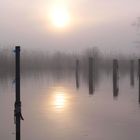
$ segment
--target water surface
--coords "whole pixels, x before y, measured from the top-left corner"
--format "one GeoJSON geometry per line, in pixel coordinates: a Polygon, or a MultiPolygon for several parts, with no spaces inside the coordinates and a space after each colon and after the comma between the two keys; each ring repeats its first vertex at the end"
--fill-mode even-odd
{"type": "MultiPolygon", "coordinates": [[[[80,75],[79,82],[79,89],[76,85],[75,75],[72,73],[45,73],[41,74],[31,75],[22,76],[21,85],[22,112],[25,120],[21,124],[21,136],[22,140],[86,140],[133,140],[140,140],[140,134],[139,132],[140,128],[140,109],[138,99],[138,82],[135,76],[135,85],[133,86],[130,85],[130,75],[120,76],[119,83],[119,92],[117,96],[113,97],[113,88],[112,79],[111,75],[107,75],[103,74],[94,80],[94,90],[93,94],[89,94],[88,83],[88,79],[84,76],[80,75]]],[[[13,79],[9,77],[0,81],[0,140],[14,140],[15,138],[14,111],[15,93],[14,83],[13,85],[12,82],[13,79]]]]}

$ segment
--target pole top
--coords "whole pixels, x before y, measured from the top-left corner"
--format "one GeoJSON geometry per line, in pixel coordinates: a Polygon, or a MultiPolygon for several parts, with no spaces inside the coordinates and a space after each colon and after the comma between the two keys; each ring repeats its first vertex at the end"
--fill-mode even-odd
{"type": "Polygon", "coordinates": [[[16,46],[15,49],[16,51],[20,51],[20,46],[16,46]]]}

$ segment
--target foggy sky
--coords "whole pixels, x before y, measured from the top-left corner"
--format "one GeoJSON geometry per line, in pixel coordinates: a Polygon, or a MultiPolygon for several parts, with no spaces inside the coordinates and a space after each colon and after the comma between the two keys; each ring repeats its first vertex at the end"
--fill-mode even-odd
{"type": "Polygon", "coordinates": [[[137,29],[132,24],[136,22],[138,17],[140,16],[140,0],[75,0],[29,0],[7,0],[3,1],[1,0],[0,5],[0,46],[12,46],[19,45],[27,49],[29,48],[36,49],[53,51],[55,50],[75,52],[90,47],[96,46],[100,49],[104,51],[110,50],[111,51],[119,51],[136,52],[140,50],[134,42],[135,41],[139,40],[138,33],[137,29]],[[66,4],[71,14],[75,21],[71,27],[67,28],[63,31],[51,31],[49,26],[49,22],[46,15],[48,11],[47,10],[51,4],[55,3],[58,2],[66,4]]]}

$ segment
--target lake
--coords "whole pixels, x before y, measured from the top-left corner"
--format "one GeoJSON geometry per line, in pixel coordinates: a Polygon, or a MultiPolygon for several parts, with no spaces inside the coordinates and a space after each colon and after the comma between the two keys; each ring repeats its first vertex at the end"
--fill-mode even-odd
{"type": "MultiPolygon", "coordinates": [[[[54,73],[49,72],[45,73],[40,73],[23,75],[21,78],[21,90],[22,112],[25,121],[21,121],[21,139],[24,140],[133,140],[140,140],[140,111],[138,89],[138,80],[136,76],[135,77],[134,85],[130,85],[130,76],[126,74],[127,75],[120,75],[119,80],[119,93],[114,96],[113,91],[112,74],[107,74],[103,73],[94,80],[94,92],[89,94],[88,81],[85,74],[81,74],[79,77],[78,86],[76,87],[75,73],[71,72],[56,72],[54,73]]],[[[15,96],[15,85],[12,81],[15,79],[12,77],[9,77],[0,79],[0,140],[15,140],[14,108],[15,96]]]]}

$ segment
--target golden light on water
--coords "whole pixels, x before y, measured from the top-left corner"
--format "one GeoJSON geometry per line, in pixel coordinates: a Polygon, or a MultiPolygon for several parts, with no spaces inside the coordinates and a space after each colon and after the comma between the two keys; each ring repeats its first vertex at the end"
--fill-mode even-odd
{"type": "Polygon", "coordinates": [[[47,100],[45,102],[45,107],[48,108],[48,107],[53,111],[63,111],[68,107],[69,101],[69,94],[67,89],[63,87],[55,86],[57,87],[52,87],[49,91],[49,97],[47,97],[47,100]]]}
{"type": "Polygon", "coordinates": [[[52,94],[53,94],[52,103],[55,108],[55,109],[60,110],[65,109],[67,105],[67,95],[68,97],[66,89],[63,87],[55,87],[54,89],[53,87],[52,94]]]}
{"type": "Polygon", "coordinates": [[[57,93],[54,97],[54,103],[55,107],[59,109],[64,108],[66,101],[64,93],[57,93]]]}

